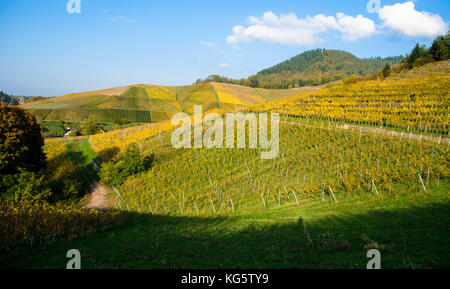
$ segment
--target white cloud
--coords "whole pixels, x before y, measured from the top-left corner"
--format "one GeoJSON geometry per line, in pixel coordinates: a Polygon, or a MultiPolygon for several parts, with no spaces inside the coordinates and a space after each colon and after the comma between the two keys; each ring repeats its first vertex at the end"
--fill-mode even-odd
{"type": "Polygon", "coordinates": [[[439,15],[423,11],[417,11],[415,8],[415,4],[411,1],[403,3],[399,3],[392,5],[387,5],[380,9],[379,13],[379,17],[383,22],[383,26],[388,28],[395,32],[403,34],[407,36],[416,37],[423,37],[432,38],[440,34],[445,34],[448,29],[447,25],[439,15]]]}
{"type": "Polygon", "coordinates": [[[111,22],[121,22],[134,23],[138,22],[134,19],[128,18],[124,16],[121,16],[117,17],[110,17],[107,19],[111,22]]]}
{"type": "Polygon", "coordinates": [[[201,44],[208,48],[218,48],[218,45],[215,43],[214,42],[200,41],[201,44]]]}
{"type": "Polygon", "coordinates": [[[206,47],[210,49],[214,49],[215,50],[219,53],[223,53],[223,52],[216,43],[213,42],[203,41],[204,40],[200,41],[201,44],[206,47]]]}
{"type": "Polygon", "coordinates": [[[220,63],[219,66],[220,68],[224,68],[225,69],[230,68],[230,65],[226,63],[220,63]]]}
{"type": "Polygon", "coordinates": [[[337,17],[320,14],[313,17],[308,16],[304,19],[299,19],[295,14],[291,13],[279,16],[272,12],[265,12],[261,18],[252,16],[248,17],[249,25],[246,27],[239,25],[233,27],[233,34],[227,37],[227,42],[234,45],[240,42],[251,42],[255,40],[259,40],[286,45],[300,46],[303,45],[313,45],[323,41],[318,34],[333,30],[341,31],[343,40],[354,41],[361,38],[368,37],[377,32],[373,21],[360,15],[356,17],[348,16],[342,13],[338,13],[337,17]]]}
{"type": "Polygon", "coordinates": [[[377,32],[376,30],[375,23],[371,20],[360,15],[354,17],[348,16],[342,13],[337,14],[339,29],[342,33],[342,39],[350,41],[355,41],[361,38],[369,37],[377,32]]]}

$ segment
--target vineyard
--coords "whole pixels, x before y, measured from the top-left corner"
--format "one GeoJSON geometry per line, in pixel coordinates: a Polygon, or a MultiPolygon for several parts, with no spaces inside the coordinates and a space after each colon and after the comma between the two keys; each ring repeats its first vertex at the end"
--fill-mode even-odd
{"type": "Polygon", "coordinates": [[[431,63],[416,67],[410,70],[405,70],[401,71],[398,73],[391,76],[390,78],[408,78],[420,76],[428,76],[438,74],[447,74],[447,76],[450,72],[450,60],[446,60],[448,61],[442,61],[435,63],[431,63]]]}
{"type": "Polygon", "coordinates": [[[254,105],[281,98],[295,95],[311,88],[286,90],[277,90],[255,89],[241,86],[224,84],[205,84],[173,87],[143,84],[86,92],[69,94],[47,100],[24,104],[23,108],[28,110],[41,121],[56,121],[60,120],[78,122],[92,118],[102,122],[113,122],[117,120],[124,120],[134,123],[152,123],[170,120],[175,113],[181,112],[192,113],[194,105],[203,105],[204,110],[220,109],[233,110],[242,108],[247,105],[254,105]]]}
{"type": "Polygon", "coordinates": [[[285,203],[300,205],[305,199],[320,199],[327,202],[338,202],[352,197],[366,194],[390,196],[400,193],[413,193],[426,192],[429,187],[437,188],[447,184],[449,175],[448,164],[448,143],[436,143],[410,138],[406,135],[402,138],[388,134],[376,134],[352,130],[339,129],[330,122],[316,128],[297,123],[298,119],[290,118],[281,125],[280,156],[274,161],[260,161],[260,151],[247,149],[233,150],[189,150],[166,152],[170,147],[170,141],[167,134],[143,141],[142,145],[154,151],[164,150],[166,155],[164,160],[147,173],[129,180],[121,187],[116,189],[117,195],[115,201],[117,209],[128,211],[175,215],[232,214],[253,206],[262,209],[278,206],[285,203]]]}
{"type": "Polygon", "coordinates": [[[63,205],[34,204],[26,203],[10,203],[0,202],[0,226],[1,230],[0,239],[0,246],[2,253],[1,262],[5,256],[5,252],[16,247],[37,247],[50,244],[56,241],[66,240],[70,240],[98,232],[122,223],[122,215],[116,212],[101,213],[93,210],[89,211],[84,209],[79,209],[71,206],[63,205]]]}
{"type": "Polygon", "coordinates": [[[450,127],[449,112],[450,98],[449,94],[450,86],[450,75],[433,75],[425,77],[416,77],[404,79],[390,79],[383,81],[374,80],[348,84],[342,83],[316,92],[303,94],[289,99],[285,99],[249,108],[249,110],[264,112],[276,112],[287,115],[311,119],[328,120],[347,122],[364,125],[373,125],[404,130],[408,132],[432,133],[440,135],[448,135],[450,127]]]}
{"type": "MultiPolygon", "coordinates": [[[[122,165],[130,146],[134,144],[139,157],[153,155],[152,164],[136,173],[127,175],[112,188],[110,213],[102,214],[71,207],[19,204],[11,210],[7,209],[0,219],[9,237],[1,239],[3,249],[20,244],[27,247],[62,240],[51,249],[52,256],[64,256],[68,246],[79,249],[84,253],[83,268],[363,268],[367,262],[365,252],[373,247],[383,253],[383,268],[445,268],[449,266],[448,252],[450,212],[450,159],[449,118],[449,75],[430,74],[403,78],[398,76],[381,80],[343,82],[318,89],[291,90],[283,93],[288,98],[265,102],[275,97],[264,90],[225,84],[211,83],[173,88],[145,85],[121,89],[121,96],[102,95],[102,104],[88,94],[77,95],[97,103],[100,110],[111,110],[118,104],[128,108],[147,108],[153,121],[154,112],[170,103],[170,110],[160,111],[159,122],[121,129],[86,137],[46,140],[45,151],[48,157],[47,175],[55,185],[65,186],[60,180],[70,180],[82,190],[86,168],[94,157],[101,169],[111,164],[122,165]],[[204,104],[203,111],[224,114],[231,111],[281,114],[278,158],[263,161],[260,156],[265,149],[173,149],[171,135],[175,127],[166,119],[176,112],[191,113],[195,104],[204,104]],[[75,239],[106,228],[112,228],[106,232],[75,239]],[[39,220],[38,225],[30,221],[28,214],[39,220]]],[[[62,267],[66,259],[44,256],[50,251],[12,260],[11,267],[62,267]]],[[[256,133],[257,128],[247,125],[245,134],[256,133]]],[[[207,130],[211,124],[205,122],[202,129],[207,130]]]]}
{"type": "MultiPolygon", "coordinates": [[[[306,124],[302,118],[282,117],[280,131],[280,153],[275,160],[260,160],[261,149],[173,149],[170,140],[172,127],[167,123],[146,125],[90,137],[95,151],[106,151],[119,147],[122,152],[128,144],[137,143],[142,150],[156,153],[155,165],[148,171],[128,178],[123,185],[113,188],[113,212],[120,212],[125,218],[124,225],[90,237],[85,237],[70,243],[70,247],[79,248],[85,254],[82,268],[228,268],[363,268],[367,262],[362,253],[373,247],[383,251],[383,268],[430,268],[448,266],[447,249],[448,233],[444,227],[449,221],[449,140],[428,141],[413,134],[395,134],[391,131],[376,132],[353,128],[345,129],[338,122],[326,121],[306,124]]],[[[21,266],[58,268],[64,265],[65,259],[42,257],[41,253],[12,262],[11,267],[21,266]]],[[[98,224],[85,221],[92,230],[120,223],[117,213],[113,213],[98,224]]],[[[64,242],[52,248],[52,256],[64,256],[68,246],[64,242]]],[[[59,141],[47,141],[48,150],[57,154],[64,149],[59,141]]],[[[68,139],[68,145],[76,139],[68,139]]]]}
{"type": "MultiPolygon", "coordinates": [[[[329,280],[335,288],[340,278],[348,285],[357,283],[338,270],[397,269],[450,270],[450,0],[357,1],[97,1],[75,0],[47,1],[0,1],[1,60],[3,73],[0,79],[0,267],[17,287],[17,281],[39,282],[48,275],[46,286],[56,283],[52,270],[113,270],[115,279],[137,284],[136,278],[121,278],[119,270],[143,270],[148,286],[165,288],[242,287],[290,288],[306,286],[308,277],[318,286],[329,280]],[[18,279],[9,273],[29,269],[18,279]],[[312,269],[324,269],[315,278],[312,269]]],[[[421,277],[415,272],[409,277],[398,275],[399,279],[414,282],[421,277]]],[[[366,282],[393,283],[369,277],[366,282]]]]}
{"type": "Polygon", "coordinates": [[[156,136],[163,132],[169,131],[173,129],[171,123],[166,121],[161,123],[145,125],[121,130],[112,131],[105,134],[91,136],[90,140],[95,151],[97,151],[101,156],[103,151],[104,152],[113,150],[117,149],[119,152],[123,152],[127,146],[133,143],[140,143],[144,142],[148,139],[156,136]]]}

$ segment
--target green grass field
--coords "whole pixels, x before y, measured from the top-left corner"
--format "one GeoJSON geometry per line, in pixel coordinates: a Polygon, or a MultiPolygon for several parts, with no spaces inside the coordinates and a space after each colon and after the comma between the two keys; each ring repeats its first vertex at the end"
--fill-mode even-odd
{"type": "Polygon", "coordinates": [[[450,239],[450,198],[448,194],[449,185],[438,190],[430,190],[427,194],[422,193],[380,197],[368,196],[351,199],[335,204],[329,201],[311,200],[302,200],[300,207],[290,203],[263,210],[257,205],[240,214],[231,216],[154,216],[147,214],[130,213],[126,215],[126,224],[96,235],[58,244],[35,252],[26,251],[14,252],[14,258],[5,266],[9,268],[65,268],[67,260],[65,254],[69,249],[78,248],[82,255],[82,268],[262,268],[345,268],[364,269],[368,260],[365,255],[368,249],[375,248],[381,251],[382,268],[449,268],[448,243],[450,239]]]}

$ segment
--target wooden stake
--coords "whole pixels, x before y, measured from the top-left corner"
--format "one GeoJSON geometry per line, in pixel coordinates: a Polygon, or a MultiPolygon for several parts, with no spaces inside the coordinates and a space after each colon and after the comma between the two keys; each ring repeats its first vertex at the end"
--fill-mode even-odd
{"type": "Polygon", "coordinates": [[[335,202],[336,204],[337,202],[337,200],[331,187],[330,185],[329,187],[330,191],[335,202]]]}
{"type": "Polygon", "coordinates": [[[216,215],[216,210],[212,199],[210,199],[213,209],[213,210],[216,215]]]}
{"type": "Polygon", "coordinates": [[[182,208],[179,202],[178,201],[179,208],[181,212],[182,215],[184,215],[182,208]]]}
{"type": "Polygon", "coordinates": [[[199,215],[199,211],[197,206],[195,200],[193,201],[197,214],[198,215],[199,215]]]}
{"type": "Polygon", "coordinates": [[[166,215],[167,213],[167,209],[165,205],[164,201],[162,201],[164,209],[165,209],[166,215]]]}
{"type": "Polygon", "coordinates": [[[261,197],[263,202],[264,208],[266,208],[267,210],[267,208],[263,194],[261,194],[261,197]]]}
{"type": "Polygon", "coordinates": [[[300,207],[298,200],[296,196],[295,191],[292,191],[293,194],[296,201],[298,207],[300,207]]]}
{"type": "Polygon", "coordinates": [[[378,196],[379,196],[379,194],[376,186],[374,182],[374,180],[372,180],[372,185],[374,189],[375,187],[375,191],[378,196]]]}
{"type": "Polygon", "coordinates": [[[425,192],[426,192],[426,188],[424,184],[421,176],[420,173],[418,173],[419,179],[425,192]]]}

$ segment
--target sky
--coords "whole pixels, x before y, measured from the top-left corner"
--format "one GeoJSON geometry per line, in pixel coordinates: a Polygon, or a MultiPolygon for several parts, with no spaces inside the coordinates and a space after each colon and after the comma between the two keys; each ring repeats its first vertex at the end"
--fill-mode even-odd
{"type": "Polygon", "coordinates": [[[416,43],[430,45],[435,36],[448,32],[450,17],[450,1],[426,0],[411,1],[365,0],[340,1],[332,0],[303,1],[299,0],[229,0],[225,1],[209,0],[127,0],[0,0],[0,90],[16,95],[27,95],[56,96],[64,94],[141,83],[165,85],[188,85],[211,74],[218,74],[234,78],[243,78],[311,49],[320,48],[345,50],[359,57],[395,56],[408,54],[416,43]]]}

